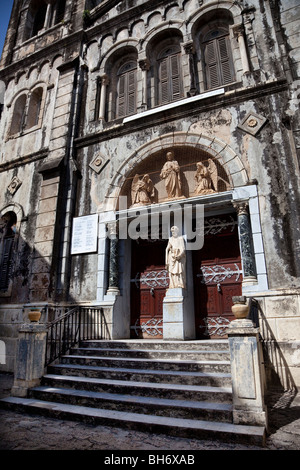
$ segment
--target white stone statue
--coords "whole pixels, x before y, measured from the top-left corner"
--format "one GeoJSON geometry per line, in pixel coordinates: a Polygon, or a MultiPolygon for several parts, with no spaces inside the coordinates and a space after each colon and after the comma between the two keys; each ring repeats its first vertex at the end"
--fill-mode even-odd
{"type": "Polygon", "coordinates": [[[153,183],[148,174],[145,174],[140,180],[139,175],[135,175],[133,180],[131,189],[132,203],[133,206],[151,204],[154,196],[154,187],[153,183]]]}
{"type": "Polygon", "coordinates": [[[167,160],[162,169],[160,175],[161,179],[165,179],[165,185],[168,196],[169,199],[179,197],[182,195],[181,185],[180,172],[180,168],[178,162],[174,160],[174,156],[173,152],[169,151],[166,155],[167,160]]]}
{"type": "Polygon", "coordinates": [[[178,236],[179,229],[175,225],[171,229],[172,235],[169,240],[166,250],[166,269],[168,270],[169,274],[170,281],[169,288],[185,288],[186,284],[185,267],[186,263],[185,244],[182,236],[178,236]]]}

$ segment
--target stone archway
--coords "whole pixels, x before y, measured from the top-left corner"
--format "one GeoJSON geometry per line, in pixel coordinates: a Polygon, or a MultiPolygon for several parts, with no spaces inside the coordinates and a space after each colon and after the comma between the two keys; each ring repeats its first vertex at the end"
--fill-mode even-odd
{"type": "MultiPolygon", "coordinates": [[[[118,168],[112,181],[108,192],[105,199],[105,210],[118,210],[118,196],[130,193],[130,186],[135,175],[138,174],[152,173],[155,180],[154,187],[156,184],[158,193],[163,184],[159,179],[160,169],[164,162],[167,151],[172,150],[175,157],[179,159],[184,172],[195,173],[196,169],[197,157],[202,161],[207,162],[210,157],[219,168],[219,175],[227,184],[226,190],[246,185],[249,183],[248,174],[240,158],[229,145],[217,138],[210,137],[203,134],[180,132],[174,132],[176,133],[166,134],[145,144],[138,149],[118,168]]],[[[188,186],[188,192],[184,195],[188,197],[196,196],[191,192],[191,173],[187,179],[190,183],[188,186]]]]}
{"type": "MultiPolygon", "coordinates": [[[[106,198],[106,210],[118,211],[125,209],[124,205],[119,206],[120,196],[126,196],[126,210],[128,222],[131,216],[131,208],[135,206],[135,201],[133,197],[133,180],[139,181],[146,175],[151,179],[153,192],[149,201],[142,201],[141,205],[145,207],[161,207],[170,202],[165,185],[165,181],[161,177],[161,171],[166,160],[166,153],[172,151],[180,169],[182,188],[182,195],[171,200],[180,203],[187,201],[197,205],[209,204],[216,199],[233,212],[233,207],[231,203],[234,188],[244,186],[248,183],[248,175],[238,155],[225,143],[216,138],[212,138],[202,134],[179,132],[165,135],[153,140],[141,147],[124,162],[115,174],[106,198]],[[198,163],[202,163],[208,170],[211,162],[216,171],[210,191],[203,193],[195,192],[195,176],[198,163]]],[[[130,311],[131,294],[133,282],[139,282],[138,273],[130,271],[134,258],[134,245],[127,240],[120,240],[124,259],[123,263],[126,267],[127,273],[123,280],[122,290],[127,294],[126,307],[121,295],[118,302],[118,311],[121,313],[123,302],[125,311],[130,311]]],[[[161,276],[161,271],[163,262],[160,258],[155,266],[143,266],[142,274],[145,278],[149,273],[161,276]]],[[[190,255],[189,270],[191,285],[195,283],[191,277],[195,277],[192,266],[192,255],[190,255]]],[[[148,325],[153,325],[155,330],[160,323],[149,317],[148,325]]],[[[141,292],[152,301],[151,285],[150,292],[141,292]]],[[[130,327],[128,322],[127,332],[138,324],[131,322],[130,327]]],[[[190,298],[194,296],[194,288],[189,286],[190,292],[190,298]]],[[[119,323],[116,316],[115,324],[119,323]]],[[[148,259],[154,259],[151,254],[148,259]]],[[[140,304],[143,300],[140,295],[140,304]]]]}

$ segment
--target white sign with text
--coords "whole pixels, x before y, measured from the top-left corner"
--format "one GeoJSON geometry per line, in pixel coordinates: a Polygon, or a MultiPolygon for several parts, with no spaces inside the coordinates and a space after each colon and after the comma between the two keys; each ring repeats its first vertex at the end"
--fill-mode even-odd
{"type": "Polygon", "coordinates": [[[98,213],[93,215],[85,216],[74,218],[73,221],[72,239],[71,246],[71,254],[79,254],[97,252],[98,226],[98,213]]]}

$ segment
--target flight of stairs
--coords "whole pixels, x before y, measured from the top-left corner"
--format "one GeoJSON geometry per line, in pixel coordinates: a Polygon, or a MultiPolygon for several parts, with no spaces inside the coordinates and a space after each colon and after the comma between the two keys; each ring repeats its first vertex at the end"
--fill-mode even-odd
{"type": "Polygon", "coordinates": [[[264,446],[265,428],[256,426],[234,425],[232,418],[232,394],[228,340],[188,341],[123,340],[115,341],[98,341],[84,341],[68,355],[62,357],[60,363],[49,366],[39,386],[30,389],[27,398],[9,397],[1,400],[1,406],[63,419],[71,419],[96,424],[111,425],[155,433],[163,433],[175,436],[204,439],[217,439],[264,446]]]}

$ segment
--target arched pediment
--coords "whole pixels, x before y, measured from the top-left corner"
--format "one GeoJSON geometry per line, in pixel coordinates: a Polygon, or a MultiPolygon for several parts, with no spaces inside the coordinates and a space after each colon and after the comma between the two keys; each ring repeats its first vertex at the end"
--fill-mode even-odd
{"type": "Polygon", "coordinates": [[[150,179],[149,185],[153,190],[148,202],[144,199],[141,203],[158,203],[170,200],[166,184],[166,180],[163,176],[162,172],[168,152],[173,151],[173,160],[177,162],[179,168],[181,187],[181,193],[180,198],[187,198],[216,193],[220,193],[248,183],[248,176],[240,158],[227,144],[219,139],[193,133],[177,132],[178,133],[167,134],[155,139],[141,147],[125,161],[117,171],[111,185],[112,190],[107,194],[106,204],[109,202],[109,208],[114,210],[118,208],[118,196],[127,196],[128,207],[139,202],[139,198],[134,199],[134,193],[137,189],[139,181],[142,187],[142,178],[147,175],[144,181],[150,179]],[[201,165],[202,167],[202,178],[206,172],[207,181],[201,184],[201,165]]]}

